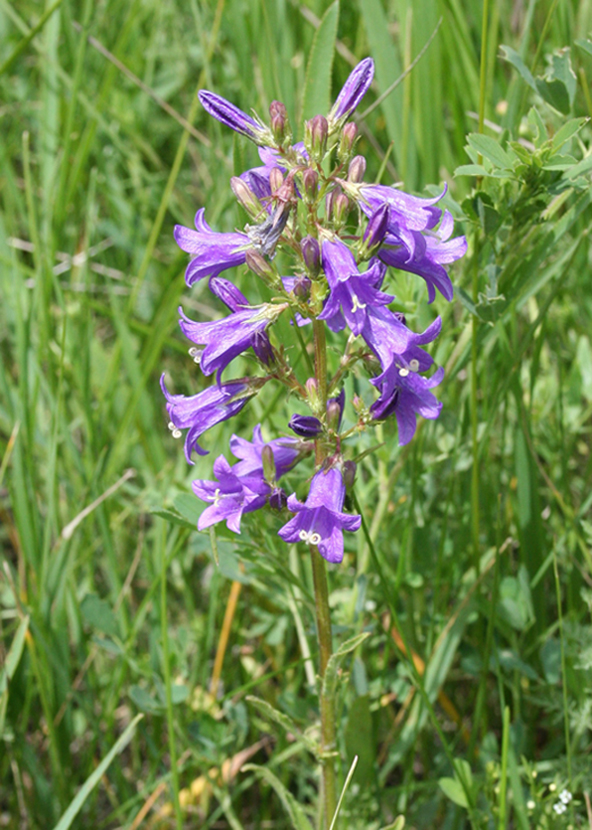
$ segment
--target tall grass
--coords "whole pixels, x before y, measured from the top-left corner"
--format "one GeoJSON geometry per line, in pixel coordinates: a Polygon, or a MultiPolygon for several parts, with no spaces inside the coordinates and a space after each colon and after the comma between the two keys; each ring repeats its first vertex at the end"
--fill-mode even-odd
{"type": "MultiPolygon", "coordinates": [[[[158,375],[168,369],[185,394],[197,386],[175,321],[179,304],[206,319],[220,315],[199,286],[188,292],[183,277],[186,260],[171,238],[175,221],[187,225],[200,205],[218,231],[242,224],[228,186],[229,176],[257,162],[254,152],[198,109],[195,91],[203,85],[262,115],[275,97],[285,101],[294,124],[301,124],[306,61],[325,2],[217,0],[47,3],[0,1],[0,283],[0,540],[1,546],[0,825],[31,828],[64,827],[289,827],[278,796],[240,763],[266,765],[313,817],[318,781],[302,740],[277,729],[244,698],[253,693],[292,717],[303,731],[314,721],[314,617],[311,575],[304,558],[282,549],[273,523],[248,522],[239,539],[219,530],[215,565],[210,537],[193,530],[200,507],[188,491],[191,478],[210,477],[212,455],[189,469],[167,428],[158,375]],[[116,745],[111,761],[67,815],[67,808],[116,745]],[[222,669],[216,698],[208,692],[216,653],[222,669]],[[146,716],[120,740],[138,711],[146,716]]],[[[552,783],[581,795],[568,819],[584,823],[582,793],[590,789],[592,524],[590,516],[592,383],[589,190],[519,203],[520,191],[504,184],[487,199],[470,195],[476,179],[453,172],[467,162],[466,135],[477,130],[481,99],[487,136],[532,140],[536,130],[525,121],[535,96],[497,49],[506,43],[538,74],[554,50],[568,46],[578,83],[571,114],[589,117],[592,56],[576,43],[592,30],[590,2],[493,3],[482,44],[482,5],[474,0],[362,0],[341,3],[333,78],[337,90],[356,60],[370,53],[376,61],[375,97],[395,81],[442,23],[426,53],[408,76],[362,123],[362,151],[370,158],[367,180],[399,181],[415,193],[448,182],[447,201],[471,241],[471,254],[451,274],[460,291],[451,307],[428,307],[403,274],[395,279],[397,302],[423,326],[441,312],[446,322],[434,356],[447,369],[440,420],[423,424],[414,442],[402,451],[389,424],[378,433],[379,448],[361,463],[356,491],[366,530],[353,539],[344,565],[330,570],[335,636],[372,635],[350,661],[341,682],[344,777],[355,754],[360,758],[342,810],[350,827],[380,827],[402,812],[414,827],[476,827],[487,813],[499,827],[537,827],[554,820],[552,783]],[[471,425],[471,362],[475,408],[471,425]]],[[[232,431],[247,435],[256,415],[266,429],[285,430],[289,403],[271,394],[210,434],[208,444],[222,452],[232,431]]],[[[551,135],[563,123],[556,110],[536,101],[551,135]]],[[[579,159],[591,145],[588,126],[567,147],[579,159]]]]}

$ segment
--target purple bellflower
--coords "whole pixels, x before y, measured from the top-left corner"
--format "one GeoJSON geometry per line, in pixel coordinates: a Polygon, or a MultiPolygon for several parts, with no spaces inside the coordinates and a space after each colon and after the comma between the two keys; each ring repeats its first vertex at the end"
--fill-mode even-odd
{"type": "Polygon", "coordinates": [[[196,480],[191,483],[195,495],[203,501],[211,502],[198,519],[198,529],[203,530],[216,523],[225,520],[228,528],[235,533],[240,533],[240,522],[243,514],[258,510],[266,504],[271,489],[262,476],[246,479],[236,474],[235,468],[231,467],[224,456],[220,455],[213,464],[213,471],[218,481],[196,480]]]}
{"type": "Polygon", "coordinates": [[[248,306],[220,320],[199,323],[191,320],[179,309],[182,316],[179,322],[181,329],[186,337],[196,344],[206,346],[201,353],[196,350],[193,358],[199,360],[203,374],[207,376],[216,371],[218,383],[223,371],[233,359],[253,345],[256,336],[264,334],[266,329],[289,306],[285,304],[266,304],[259,306],[248,306]]]}
{"type": "Polygon", "coordinates": [[[298,439],[290,437],[285,437],[266,442],[262,439],[261,426],[257,425],[254,429],[252,443],[234,434],[230,440],[230,448],[232,453],[239,461],[233,468],[235,474],[242,477],[257,474],[263,475],[263,468],[262,453],[265,446],[271,447],[275,468],[275,478],[278,479],[291,470],[300,459],[308,448],[298,439]]]}
{"type": "Polygon", "coordinates": [[[336,100],[328,116],[328,123],[334,128],[339,126],[349,118],[354,112],[370,86],[374,76],[374,61],[370,58],[366,58],[357,64],[347,79],[336,100]]]}
{"type": "Polygon", "coordinates": [[[316,546],[323,557],[329,562],[338,563],[343,560],[343,530],[356,531],[361,525],[361,516],[342,513],[345,494],[345,486],[341,471],[334,467],[327,471],[319,470],[312,479],[308,496],[305,503],[300,502],[293,493],[288,499],[287,508],[296,514],[290,521],[279,530],[280,537],[290,544],[300,541],[316,546]]]}
{"type": "Polygon", "coordinates": [[[191,454],[194,449],[199,455],[205,455],[209,452],[198,445],[198,440],[202,434],[217,424],[232,417],[242,410],[249,398],[256,394],[264,379],[247,378],[212,386],[197,394],[189,397],[169,393],[165,385],[164,374],[161,378],[161,387],[167,401],[166,407],[170,420],[169,425],[174,437],[180,437],[182,429],[188,429],[185,441],[185,455],[189,464],[193,464],[191,454]]]}
{"type": "Polygon", "coordinates": [[[392,360],[382,373],[370,382],[380,390],[380,398],[369,408],[374,420],[383,420],[394,413],[398,424],[400,445],[407,444],[414,435],[416,427],[416,413],[427,419],[434,419],[438,417],[442,406],[430,390],[440,383],[444,375],[444,371],[441,367],[431,378],[422,377],[419,373],[428,371],[433,365],[433,358],[419,346],[432,342],[440,334],[442,320],[438,317],[422,334],[409,333],[410,337],[406,348],[397,354],[392,354],[392,360]]]}
{"type": "Polygon", "coordinates": [[[201,90],[198,94],[199,100],[206,111],[218,121],[250,139],[255,143],[263,146],[273,144],[273,136],[270,129],[263,124],[259,119],[248,115],[221,96],[207,90],[201,90]]]}
{"type": "Polygon", "coordinates": [[[453,285],[444,265],[454,262],[465,254],[467,249],[466,237],[462,236],[450,239],[453,228],[453,217],[447,209],[437,230],[422,234],[418,232],[411,232],[415,240],[413,253],[409,254],[409,246],[403,247],[395,237],[387,234],[384,243],[376,255],[387,265],[419,275],[426,281],[428,289],[428,300],[431,304],[435,298],[435,289],[439,291],[446,300],[451,301],[453,297],[453,285]]]}
{"type": "Polygon", "coordinates": [[[180,225],[175,226],[174,235],[178,246],[184,251],[194,255],[186,270],[186,282],[189,287],[202,278],[216,276],[221,272],[229,268],[244,264],[246,252],[252,245],[248,235],[241,233],[218,233],[212,230],[204,218],[205,208],[197,211],[195,218],[196,231],[180,225]]]}

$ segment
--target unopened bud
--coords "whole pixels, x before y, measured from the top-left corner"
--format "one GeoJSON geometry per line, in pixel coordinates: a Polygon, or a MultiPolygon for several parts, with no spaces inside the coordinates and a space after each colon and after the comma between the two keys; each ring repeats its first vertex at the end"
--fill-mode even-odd
{"type": "Polygon", "coordinates": [[[337,400],[331,400],[327,406],[327,424],[330,430],[336,431],[339,429],[339,425],[341,418],[341,408],[337,400]]]}
{"type": "Polygon", "coordinates": [[[303,275],[299,275],[294,282],[293,293],[299,299],[303,301],[307,300],[310,295],[311,281],[309,278],[303,275]]]}
{"type": "Polygon", "coordinates": [[[315,378],[310,378],[305,382],[305,387],[307,392],[307,396],[310,406],[313,411],[318,412],[320,403],[318,393],[318,389],[317,382],[315,378]]]}
{"type": "Polygon", "coordinates": [[[273,167],[270,172],[269,177],[271,192],[274,193],[280,189],[284,183],[284,177],[282,171],[277,167],[273,167]]]}
{"type": "Polygon", "coordinates": [[[357,139],[358,129],[354,122],[349,122],[343,128],[338,148],[338,158],[340,162],[345,163],[349,160],[353,151],[357,139]]]}
{"type": "Polygon", "coordinates": [[[317,199],[318,193],[318,174],[313,168],[306,168],[302,174],[304,191],[307,201],[311,203],[317,199]]]}
{"type": "Polygon", "coordinates": [[[333,204],[333,220],[336,227],[340,227],[345,223],[350,206],[348,198],[343,192],[335,196],[333,204]]]}
{"type": "Polygon", "coordinates": [[[261,455],[264,477],[268,482],[274,482],[275,480],[276,472],[273,451],[272,447],[268,444],[263,447],[261,455]]]}
{"type": "Polygon", "coordinates": [[[260,202],[256,196],[246,183],[240,177],[232,177],[230,183],[234,194],[241,206],[248,212],[251,217],[256,218],[261,215],[263,208],[260,202]]]}
{"type": "Polygon", "coordinates": [[[381,244],[387,232],[389,217],[389,208],[387,204],[383,204],[374,212],[369,221],[360,246],[359,252],[361,257],[368,257],[372,255],[381,244]]]}
{"type": "Polygon", "coordinates": [[[272,266],[267,262],[263,256],[256,251],[252,250],[247,250],[245,255],[246,263],[250,270],[254,272],[258,276],[267,281],[273,280],[275,283],[276,275],[272,266]]]}
{"type": "Polygon", "coordinates": [[[342,473],[343,480],[346,490],[346,491],[350,491],[353,486],[355,479],[357,468],[356,462],[350,460],[343,462],[342,473]]]}
{"type": "Polygon", "coordinates": [[[363,181],[366,169],[366,160],[364,156],[356,155],[352,160],[349,166],[348,173],[348,182],[358,183],[363,181]]]}
{"type": "Polygon", "coordinates": [[[291,418],[288,425],[290,429],[300,437],[311,439],[312,438],[316,438],[322,431],[322,424],[317,417],[294,414],[291,418]]]}
{"type": "Polygon", "coordinates": [[[328,123],[326,118],[321,115],[317,115],[305,124],[305,145],[311,157],[318,162],[322,161],[326,152],[328,133],[328,123]]]}
{"type": "Polygon", "coordinates": [[[336,194],[336,190],[332,190],[325,196],[325,210],[327,219],[331,220],[333,216],[334,203],[336,194]]]}
{"type": "Polygon", "coordinates": [[[301,242],[301,250],[305,264],[309,272],[313,277],[317,276],[320,270],[320,250],[318,242],[314,237],[306,236],[301,242]]]}
{"type": "Polygon", "coordinates": [[[280,146],[284,144],[290,135],[290,127],[286,109],[283,103],[276,101],[272,101],[269,108],[271,123],[271,129],[275,139],[280,146]]]}
{"type": "Polygon", "coordinates": [[[252,337],[251,344],[257,358],[266,366],[272,365],[275,361],[275,355],[269,337],[266,332],[256,332],[252,337]]]}

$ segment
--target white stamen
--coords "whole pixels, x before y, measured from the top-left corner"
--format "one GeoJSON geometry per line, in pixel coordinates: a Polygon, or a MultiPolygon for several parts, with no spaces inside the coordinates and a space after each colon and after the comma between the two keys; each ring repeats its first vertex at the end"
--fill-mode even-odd
{"type": "Polygon", "coordinates": [[[419,368],[419,361],[416,359],[412,359],[409,363],[410,370],[414,372],[417,372],[419,368]]]}
{"type": "Polygon", "coordinates": [[[404,367],[399,369],[399,375],[402,377],[407,377],[409,374],[409,369],[404,367]]]}
{"type": "Polygon", "coordinates": [[[352,312],[354,312],[359,309],[363,309],[366,308],[366,304],[361,302],[355,293],[352,293],[352,312]]]}

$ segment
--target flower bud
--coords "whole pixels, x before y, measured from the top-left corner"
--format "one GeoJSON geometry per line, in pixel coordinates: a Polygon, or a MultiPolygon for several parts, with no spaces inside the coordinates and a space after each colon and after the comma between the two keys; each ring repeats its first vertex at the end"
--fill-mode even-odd
{"type": "Polygon", "coordinates": [[[314,237],[306,236],[301,242],[301,249],[303,258],[308,271],[313,277],[317,276],[320,270],[320,250],[318,242],[314,237]]]}
{"type": "Polygon", "coordinates": [[[357,155],[352,160],[349,166],[348,173],[348,182],[358,183],[363,181],[366,169],[366,159],[362,155],[357,155]]]}
{"type": "Polygon", "coordinates": [[[369,221],[359,248],[359,254],[363,259],[373,255],[382,242],[387,232],[389,217],[389,208],[387,204],[383,204],[374,212],[369,221]]]}
{"type": "Polygon", "coordinates": [[[257,357],[264,365],[269,367],[271,365],[275,362],[275,355],[268,336],[266,332],[257,331],[253,336],[251,343],[254,352],[257,357]]]}
{"type": "Polygon", "coordinates": [[[318,174],[313,168],[306,168],[302,174],[304,190],[306,199],[309,203],[313,203],[317,199],[318,193],[318,174]]]}
{"type": "Polygon", "coordinates": [[[306,301],[310,295],[311,281],[309,278],[303,275],[299,275],[294,282],[293,293],[299,300],[306,301]]]}
{"type": "Polygon", "coordinates": [[[328,402],[327,409],[327,424],[330,430],[336,431],[339,429],[339,425],[341,418],[341,408],[336,400],[332,400],[328,402]]]}
{"type": "Polygon", "coordinates": [[[291,418],[288,425],[291,430],[301,437],[310,439],[315,438],[322,432],[322,424],[317,417],[294,414],[291,418]]]}
{"type": "Polygon", "coordinates": [[[309,404],[312,410],[318,412],[320,403],[318,395],[318,389],[317,382],[315,378],[310,378],[305,382],[305,387],[307,392],[307,396],[309,404]]]}
{"type": "Polygon", "coordinates": [[[350,491],[352,489],[355,479],[357,468],[356,463],[352,460],[348,460],[343,463],[342,472],[342,476],[346,491],[350,491]]]}
{"type": "Polygon", "coordinates": [[[272,194],[277,192],[281,188],[284,183],[284,177],[282,171],[277,167],[273,167],[270,172],[269,177],[270,186],[272,194]]]}
{"type": "Polygon", "coordinates": [[[273,449],[268,443],[263,448],[261,454],[264,477],[267,482],[274,482],[276,474],[275,463],[273,449]]]}
{"type": "Polygon", "coordinates": [[[340,162],[345,163],[349,160],[353,151],[357,139],[358,129],[354,122],[349,122],[344,127],[342,131],[338,147],[337,155],[340,162]]]}
{"type": "Polygon", "coordinates": [[[335,202],[336,190],[332,190],[325,196],[325,210],[327,219],[330,220],[333,218],[334,200],[335,202]]]}
{"type": "Polygon", "coordinates": [[[340,227],[345,223],[350,207],[349,201],[347,197],[344,193],[340,193],[335,196],[333,204],[333,220],[336,227],[340,227]]]}
{"type": "Polygon", "coordinates": [[[265,259],[261,254],[253,250],[247,250],[245,255],[246,263],[250,270],[267,282],[271,281],[275,283],[276,279],[276,275],[272,266],[265,259]]]}
{"type": "Polygon", "coordinates": [[[255,218],[261,215],[263,208],[260,202],[254,193],[242,179],[238,177],[232,177],[230,182],[234,195],[238,201],[251,217],[255,218]]]}
{"type": "Polygon", "coordinates": [[[321,115],[317,115],[305,124],[305,145],[312,159],[318,162],[322,161],[326,153],[328,133],[328,126],[327,119],[321,115]]]}
{"type": "Polygon", "coordinates": [[[269,108],[271,123],[271,130],[279,146],[282,146],[290,136],[290,127],[286,109],[283,103],[276,101],[272,101],[269,108]]]}

